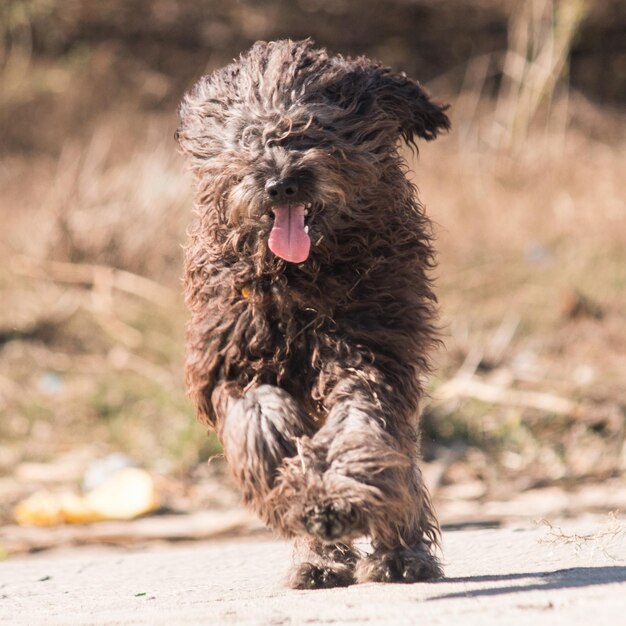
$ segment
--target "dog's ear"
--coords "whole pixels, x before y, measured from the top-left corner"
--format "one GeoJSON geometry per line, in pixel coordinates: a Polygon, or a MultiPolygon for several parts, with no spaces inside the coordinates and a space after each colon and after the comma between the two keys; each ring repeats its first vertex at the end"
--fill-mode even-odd
{"type": "Polygon", "coordinates": [[[221,131],[227,117],[228,108],[235,96],[233,84],[239,70],[235,63],[200,78],[196,83],[184,96],[178,110],[180,123],[174,135],[179,144],[181,150],[184,154],[202,159],[214,154],[222,148],[220,141],[221,131]]]}
{"type": "Polygon", "coordinates": [[[433,102],[427,93],[418,82],[409,78],[403,73],[394,73],[389,68],[379,67],[371,71],[368,83],[368,87],[376,102],[386,115],[397,121],[400,134],[407,143],[412,143],[414,135],[426,140],[433,140],[442,132],[450,129],[450,121],[445,112],[449,106],[433,102]]]}
{"type": "Polygon", "coordinates": [[[408,143],[413,143],[415,136],[428,140],[436,138],[438,134],[450,128],[450,121],[445,112],[449,106],[434,102],[418,82],[409,78],[403,73],[397,73],[364,57],[353,59],[336,58],[334,83],[326,86],[326,94],[342,107],[369,118],[383,120],[408,143]]]}

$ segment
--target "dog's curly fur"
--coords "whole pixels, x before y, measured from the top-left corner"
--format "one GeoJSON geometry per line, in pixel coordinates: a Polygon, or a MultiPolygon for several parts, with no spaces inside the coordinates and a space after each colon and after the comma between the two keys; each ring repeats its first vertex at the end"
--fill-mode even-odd
{"type": "Polygon", "coordinates": [[[309,41],[258,42],[236,62],[201,79],[182,101],[177,136],[195,175],[197,217],[186,250],[186,299],[190,312],[185,380],[203,422],[217,431],[246,503],[283,536],[296,538],[307,550],[306,560],[294,569],[290,582],[297,588],[327,587],[366,581],[414,581],[441,577],[441,567],[434,554],[439,528],[418,465],[418,410],[436,332],[436,308],[429,273],[434,264],[431,226],[406,175],[407,166],[399,151],[400,138],[414,146],[414,136],[429,140],[450,126],[444,107],[432,101],[417,82],[363,57],[332,56],[309,41]],[[305,262],[292,264],[273,254],[268,247],[273,205],[265,186],[270,178],[298,177],[297,202],[311,205],[308,220],[311,251],[305,262]],[[363,557],[350,545],[353,538],[369,535],[374,553],[363,557]]]}

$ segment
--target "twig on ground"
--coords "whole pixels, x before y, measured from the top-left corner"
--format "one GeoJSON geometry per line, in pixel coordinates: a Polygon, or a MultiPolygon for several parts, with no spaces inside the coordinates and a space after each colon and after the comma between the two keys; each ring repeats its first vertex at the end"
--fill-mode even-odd
{"type": "Polygon", "coordinates": [[[443,401],[464,397],[478,400],[489,403],[529,408],[560,415],[574,415],[580,412],[581,405],[567,398],[544,392],[518,390],[487,383],[474,376],[472,377],[459,376],[441,385],[434,394],[438,400],[443,401]]]}
{"type": "Polygon", "coordinates": [[[619,560],[608,552],[609,545],[618,537],[626,535],[626,525],[617,518],[617,512],[611,512],[609,515],[609,522],[607,528],[590,533],[568,533],[561,528],[553,525],[550,521],[543,519],[539,522],[549,529],[547,536],[539,539],[540,543],[555,545],[574,545],[576,550],[580,550],[583,546],[592,545],[593,548],[600,547],[604,555],[614,560],[619,560]]]}
{"type": "Polygon", "coordinates": [[[142,544],[152,541],[193,541],[226,536],[238,536],[262,531],[262,525],[246,511],[240,509],[232,511],[209,511],[193,513],[188,515],[166,515],[146,517],[131,521],[118,521],[102,522],[89,525],[65,525],[42,528],[38,527],[6,526],[0,530],[0,545],[10,554],[23,553],[66,546],[104,544],[124,546],[142,544]]]}
{"type": "Polygon", "coordinates": [[[618,405],[610,403],[599,403],[595,404],[579,402],[559,395],[540,391],[521,390],[480,380],[477,376],[465,376],[461,371],[461,374],[442,384],[433,395],[436,404],[467,398],[491,404],[535,410],[548,414],[563,416],[591,424],[606,422],[614,424],[621,424],[624,418],[622,409],[618,405]]]}
{"type": "Polygon", "coordinates": [[[11,258],[11,269],[18,274],[35,278],[45,279],[63,283],[80,284],[91,287],[98,288],[104,284],[120,291],[137,296],[161,306],[173,303],[176,299],[175,293],[170,289],[142,276],[127,271],[105,266],[92,264],[82,264],[45,260],[39,260],[25,256],[17,255],[11,258]]]}

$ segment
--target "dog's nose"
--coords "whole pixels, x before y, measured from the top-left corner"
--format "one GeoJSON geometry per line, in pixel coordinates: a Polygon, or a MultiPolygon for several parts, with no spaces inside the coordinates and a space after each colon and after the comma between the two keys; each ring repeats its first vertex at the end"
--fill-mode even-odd
{"type": "Polygon", "coordinates": [[[266,192],[271,200],[275,202],[288,202],[294,200],[298,192],[299,187],[296,178],[291,177],[280,179],[270,179],[266,182],[265,187],[266,192]]]}

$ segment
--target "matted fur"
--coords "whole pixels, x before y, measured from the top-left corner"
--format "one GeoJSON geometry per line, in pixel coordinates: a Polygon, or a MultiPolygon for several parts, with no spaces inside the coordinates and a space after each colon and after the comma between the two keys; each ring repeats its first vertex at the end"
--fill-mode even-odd
{"type": "Polygon", "coordinates": [[[417,82],[365,58],[334,57],[307,41],[258,42],[236,62],[201,79],[185,97],[180,107],[181,125],[176,135],[195,175],[195,206],[197,215],[186,250],[185,276],[186,300],[191,313],[188,329],[186,381],[202,422],[217,431],[246,503],[282,536],[299,538],[306,546],[305,562],[295,567],[290,584],[304,588],[343,585],[365,580],[409,582],[441,576],[441,569],[433,551],[438,539],[438,526],[418,466],[418,410],[435,336],[436,308],[429,273],[434,264],[430,224],[405,173],[407,166],[399,151],[400,138],[413,145],[414,136],[429,140],[450,126],[443,106],[433,103],[417,82]],[[293,265],[274,255],[268,247],[273,205],[264,187],[268,179],[298,178],[297,202],[311,205],[308,218],[311,253],[305,262],[293,265]],[[360,560],[350,541],[363,534],[370,537],[374,553],[360,560]]]}

